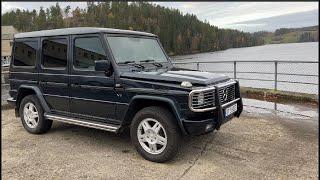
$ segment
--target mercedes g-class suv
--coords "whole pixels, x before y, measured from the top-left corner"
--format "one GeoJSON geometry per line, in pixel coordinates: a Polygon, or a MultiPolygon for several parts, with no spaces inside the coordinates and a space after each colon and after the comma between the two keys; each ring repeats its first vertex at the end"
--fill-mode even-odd
{"type": "Polygon", "coordinates": [[[119,133],[126,127],[130,128],[130,133],[133,144],[137,150],[145,159],[156,162],[163,162],[172,158],[178,150],[180,139],[183,135],[194,135],[205,134],[219,129],[221,125],[234,117],[239,117],[243,107],[238,82],[223,75],[184,69],[174,67],[170,59],[165,52],[157,36],[149,33],[125,30],[102,28],[79,27],[80,28],[72,28],[39,31],[16,34],[14,38],[9,78],[11,90],[8,102],[15,106],[16,116],[20,117],[24,128],[30,133],[38,134],[47,132],[51,127],[53,121],[57,121],[119,133]]]}

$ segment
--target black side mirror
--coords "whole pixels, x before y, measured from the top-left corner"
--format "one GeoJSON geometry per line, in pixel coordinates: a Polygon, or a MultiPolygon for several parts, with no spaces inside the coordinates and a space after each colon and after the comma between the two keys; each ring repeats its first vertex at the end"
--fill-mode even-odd
{"type": "Polygon", "coordinates": [[[110,68],[110,62],[107,60],[97,60],[99,61],[95,61],[95,71],[101,71],[108,72],[110,68]]]}

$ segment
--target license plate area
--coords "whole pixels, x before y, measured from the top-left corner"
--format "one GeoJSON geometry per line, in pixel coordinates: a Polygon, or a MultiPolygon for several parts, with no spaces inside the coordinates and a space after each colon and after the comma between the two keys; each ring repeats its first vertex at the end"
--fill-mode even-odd
{"type": "Polygon", "coordinates": [[[225,117],[227,117],[231,115],[237,111],[237,104],[234,104],[225,109],[224,113],[225,117]]]}

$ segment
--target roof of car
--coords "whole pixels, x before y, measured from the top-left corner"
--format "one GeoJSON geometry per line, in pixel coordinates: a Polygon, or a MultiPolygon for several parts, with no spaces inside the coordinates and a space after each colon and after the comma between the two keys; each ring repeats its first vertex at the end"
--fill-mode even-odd
{"type": "Polygon", "coordinates": [[[55,36],[63,35],[80,34],[100,33],[101,32],[107,33],[126,34],[136,35],[153,36],[157,36],[155,35],[150,33],[137,31],[125,30],[109,28],[88,27],[76,27],[74,28],[69,28],[55,29],[49,30],[35,31],[31,32],[19,33],[14,36],[16,38],[38,37],[55,36]]]}

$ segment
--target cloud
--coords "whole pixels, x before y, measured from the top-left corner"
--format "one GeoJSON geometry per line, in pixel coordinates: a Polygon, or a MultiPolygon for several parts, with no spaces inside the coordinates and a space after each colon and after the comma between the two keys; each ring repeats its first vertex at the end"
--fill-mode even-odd
{"type": "MultiPolygon", "coordinates": [[[[264,22],[242,23],[248,21],[252,21],[281,16],[285,17],[290,14],[307,12],[314,11],[318,11],[318,2],[166,2],[151,2],[150,3],[170,8],[178,9],[184,14],[188,13],[196,15],[201,21],[207,20],[211,24],[223,28],[240,28],[239,23],[243,24],[243,27],[250,27],[254,28],[254,23],[258,27],[263,28],[262,24],[267,24],[264,22]]],[[[55,4],[57,2],[43,2],[2,2],[2,13],[9,11],[14,8],[25,9],[35,9],[39,10],[41,5],[45,8],[55,4]]],[[[63,9],[69,4],[72,10],[78,6],[81,8],[86,8],[86,2],[58,2],[63,9]]],[[[306,21],[310,22],[313,20],[296,17],[294,18],[299,18],[292,24],[297,25],[309,24],[304,22],[306,21]]]]}
{"type": "Polygon", "coordinates": [[[23,7],[21,6],[19,6],[12,4],[8,2],[1,2],[2,12],[2,14],[8,12],[12,10],[19,9],[23,9],[23,7]]]}
{"type": "Polygon", "coordinates": [[[196,15],[201,20],[208,20],[210,24],[215,25],[221,27],[229,26],[229,24],[246,21],[267,18],[300,12],[304,12],[314,10],[318,10],[318,2],[157,2],[157,4],[167,7],[171,7],[176,8],[185,13],[191,13],[196,15]],[[187,6],[189,8],[184,8],[187,6]]]}
{"type": "MultiPolygon", "coordinates": [[[[1,13],[3,14],[7,12],[16,9],[20,8],[18,9],[32,10],[34,9],[39,10],[41,6],[45,9],[45,8],[49,8],[51,6],[56,4],[58,2],[48,2],[40,1],[38,2],[1,2],[1,13]]],[[[81,8],[86,8],[86,2],[59,2],[59,4],[61,8],[65,8],[66,6],[70,5],[71,8],[74,9],[78,6],[81,8]]]]}
{"type": "Polygon", "coordinates": [[[246,21],[230,24],[224,25],[228,28],[232,28],[250,32],[265,30],[266,31],[273,31],[280,28],[289,28],[302,27],[318,25],[319,15],[318,10],[315,10],[311,11],[294,13],[278,16],[276,16],[268,18],[264,18],[250,21],[246,21]]]}

